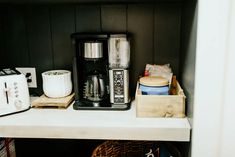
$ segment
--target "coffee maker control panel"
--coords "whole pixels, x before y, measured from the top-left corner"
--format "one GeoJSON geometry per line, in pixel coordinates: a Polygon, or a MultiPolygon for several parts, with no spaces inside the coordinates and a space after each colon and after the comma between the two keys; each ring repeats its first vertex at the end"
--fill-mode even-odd
{"type": "Polygon", "coordinates": [[[113,79],[114,87],[114,103],[124,103],[124,81],[122,80],[124,80],[123,76],[124,78],[123,71],[121,70],[115,70],[113,73],[114,81],[113,79]]]}
{"type": "Polygon", "coordinates": [[[111,103],[118,104],[123,104],[128,102],[128,84],[127,80],[128,76],[128,70],[120,69],[113,69],[109,71],[110,77],[110,93],[111,103]]]}

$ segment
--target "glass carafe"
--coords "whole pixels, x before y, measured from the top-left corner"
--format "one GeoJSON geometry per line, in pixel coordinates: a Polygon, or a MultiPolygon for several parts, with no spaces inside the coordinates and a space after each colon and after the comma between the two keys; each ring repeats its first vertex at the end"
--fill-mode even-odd
{"type": "Polygon", "coordinates": [[[106,94],[105,87],[104,76],[101,74],[97,74],[97,72],[95,72],[92,74],[87,76],[87,80],[85,81],[83,94],[83,98],[84,98],[91,101],[102,101],[105,97],[105,92],[106,94]]]}

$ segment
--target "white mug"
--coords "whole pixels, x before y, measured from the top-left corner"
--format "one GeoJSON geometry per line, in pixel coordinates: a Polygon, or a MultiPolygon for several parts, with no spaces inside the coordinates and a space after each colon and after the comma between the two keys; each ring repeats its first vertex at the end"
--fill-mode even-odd
{"type": "Polygon", "coordinates": [[[64,97],[70,95],[72,91],[72,87],[71,72],[67,70],[50,70],[52,71],[47,71],[42,73],[43,85],[43,91],[46,96],[53,98],[57,98],[64,97]]]}

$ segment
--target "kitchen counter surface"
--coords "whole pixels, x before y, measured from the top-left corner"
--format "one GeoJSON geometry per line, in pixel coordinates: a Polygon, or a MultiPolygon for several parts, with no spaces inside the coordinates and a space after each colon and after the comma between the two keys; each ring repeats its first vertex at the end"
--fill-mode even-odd
{"type": "Polygon", "coordinates": [[[136,118],[135,107],[135,102],[132,102],[130,110],[124,111],[95,111],[75,110],[74,111],[71,104],[67,109],[38,109],[32,108],[27,111],[3,117],[0,117],[0,137],[29,138],[46,138],[79,139],[110,139],[133,140],[149,140],[156,141],[154,140],[167,141],[190,141],[190,125],[187,118],[136,118]]]}

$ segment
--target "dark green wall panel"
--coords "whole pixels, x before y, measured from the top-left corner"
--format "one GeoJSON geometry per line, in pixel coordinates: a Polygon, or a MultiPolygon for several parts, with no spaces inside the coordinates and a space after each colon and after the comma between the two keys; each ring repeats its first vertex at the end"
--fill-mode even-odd
{"type": "Polygon", "coordinates": [[[158,4],[155,6],[155,10],[154,15],[155,13],[154,22],[154,51],[155,49],[154,58],[154,63],[161,64],[170,63],[175,74],[178,76],[179,67],[179,59],[180,45],[180,41],[181,13],[181,5],[177,4],[158,4]]]}
{"type": "Polygon", "coordinates": [[[97,32],[101,31],[101,24],[100,5],[78,5],[76,9],[76,32],[97,32]]]}
{"type": "Polygon", "coordinates": [[[32,67],[36,67],[37,77],[38,87],[38,91],[40,94],[42,87],[42,80],[41,73],[45,71],[53,69],[53,64],[54,62],[52,48],[52,40],[50,20],[50,11],[49,7],[44,6],[36,7],[32,6],[34,7],[29,7],[27,10],[27,26],[28,34],[29,46],[30,56],[29,54],[30,60],[30,64],[32,67]]]}
{"type": "Polygon", "coordinates": [[[136,83],[139,76],[143,74],[145,67],[146,63],[153,63],[153,33],[154,35],[153,28],[153,9],[154,9],[152,5],[137,5],[128,5],[127,27],[127,31],[133,34],[131,42],[131,57],[130,80],[131,92],[133,96],[136,87],[136,83]]]}
{"type": "Polygon", "coordinates": [[[127,5],[102,5],[101,8],[101,17],[102,31],[113,32],[126,32],[127,22],[127,5]]]}
{"type": "Polygon", "coordinates": [[[53,47],[54,67],[56,69],[72,69],[72,63],[73,51],[72,53],[70,34],[74,33],[75,31],[75,7],[73,6],[53,6],[51,10],[51,20],[52,40],[53,47]]]}
{"type": "Polygon", "coordinates": [[[26,29],[24,15],[24,9],[26,8],[9,6],[5,11],[3,14],[4,15],[3,20],[4,25],[3,28],[3,37],[4,43],[3,43],[5,48],[4,59],[5,61],[4,66],[8,67],[13,66],[13,67],[22,66],[28,66],[29,64],[28,46],[27,42],[26,29]]]}
{"type": "Polygon", "coordinates": [[[156,3],[154,4],[88,4],[66,5],[27,5],[27,7],[21,6],[5,6],[1,9],[4,14],[1,19],[1,23],[0,32],[4,32],[2,33],[0,40],[4,42],[0,45],[1,51],[6,51],[6,61],[5,65],[18,66],[31,66],[36,67],[38,80],[39,92],[42,86],[41,73],[44,71],[54,69],[71,69],[71,62],[73,54],[71,45],[70,34],[74,32],[98,32],[102,31],[119,32],[129,32],[133,35],[131,39],[131,65],[130,72],[131,92],[133,96],[134,94],[137,80],[139,76],[143,74],[146,63],[160,64],[170,63],[177,76],[179,70],[181,14],[181,7],[180,3],[156,3]]]}
{"type": "Polygon", "coordinates": [[[3,23],[4,18],[4,14],[5,8],[1,7],[0,8],[0,59],[2,59],[2,61],[0,63],[0,68],[3,68],[5,64],[5,60],[6,61],[4,57],[5,57],[5,52],[6,54],[5,48],[4,33],[3,35],[4,31],[3,29],[4,27],[4,21],[3,23]]]}

